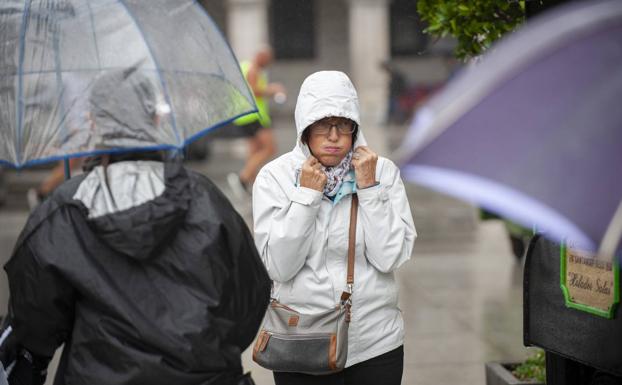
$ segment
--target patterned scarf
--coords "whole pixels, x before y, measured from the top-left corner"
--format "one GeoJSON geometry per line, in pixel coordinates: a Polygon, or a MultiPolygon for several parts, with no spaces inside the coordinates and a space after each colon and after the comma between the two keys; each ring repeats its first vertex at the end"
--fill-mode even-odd
{"type": "Polygon", "coordinates": [[[327,196],[331,198],[335,196],[339,190],[342,184],[344,178],[348,173],[352,167],[352,158],[353,152],[349,151],[348,153],[337,166],[327,167],[322,166],[322,170],[326,173],[327,177],[327,181],[323,193],[327,196]]]}

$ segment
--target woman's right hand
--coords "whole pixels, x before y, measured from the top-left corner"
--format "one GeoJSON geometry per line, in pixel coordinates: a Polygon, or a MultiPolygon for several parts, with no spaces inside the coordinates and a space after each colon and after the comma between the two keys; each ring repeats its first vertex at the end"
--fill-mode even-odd
{"type": "Polygon", "coordinates": [[[300,176],[300,186],[310,188],[322,192],[327,181],[327,176],[321,168],[321,164],[314,156],[309,156],[309,158],[303,163],[300,176]]]}

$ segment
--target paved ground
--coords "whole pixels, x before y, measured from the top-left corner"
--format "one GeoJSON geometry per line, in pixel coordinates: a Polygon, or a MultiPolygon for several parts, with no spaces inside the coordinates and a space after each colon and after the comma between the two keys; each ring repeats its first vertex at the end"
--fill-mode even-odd
{"type": "MultiPolygon", "coordinates": [[[[484,384],[484,362],[492,360],[515,360],[524,357],[529,351],[522,346],[522,267],[513,259],[503,225],[495,220],[479,224],[473,207],[409,184],[408,192],[419,235],[412,258],[399,272],[401,303],[406,327],[404,384],[470,384],[475,385],[484,384]]],[[[27,217],[27,210],[24,195],[27,188],[35,184],[45,176],[46,170],[7,173],[10,190],[8,204],[0,209],[0,263],[4,263],[10,254],[14,242],[27,217]]],[[[243,163],[245,150],[244,140],[219,140],[212,141],[212,158],[206,162],[190,162],[189,166],[211,177],[227,194],[231,195],[225,180],[226,173],[239,169],[243,163]]],[[[276,130],[280,152],[288,151],[293,145],[294,138],[293,119],[276,120],[276,130]]],[[[273,384],[271,374],[251,362],[249,351],[244,354],[245,369],[251,370],[258,385],[273,384]]],[[[398,127],[386,128],[390,149],[399,143],[403,129],[398,127]]],[[[232,200],[239,212],[250,222],[250,200],[232,200]]],[[[0,277],[0,314],[6,309],[7,289],[3,273],[0,277]]]]}

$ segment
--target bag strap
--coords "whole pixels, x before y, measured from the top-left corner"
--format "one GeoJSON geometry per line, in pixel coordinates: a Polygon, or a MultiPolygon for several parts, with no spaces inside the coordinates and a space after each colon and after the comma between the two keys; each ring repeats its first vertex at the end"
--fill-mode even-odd
{"type": "Polygon", "coordinates": [[[356,234],[357,215],[358,209],[358,198],[357,194],[353,194],[351,207],[350,214],[350,220],[348,244],[348,255],[347,278],[347,284],[351,292],[354,281],[354,262],[355,256],[356,234]]]}
{"type": "Polygon", "coordinates": [[[358,196],[353,193],[350,214],[350,221],[348,243],[348,254],[347,277],[347,283],[348,291],[343,291],[341,297],[342,304],[345,304],[348,310],[346,313],[346,322],[350,322],[350,315],[351,297],[353,289],[354,277],[355,243],[356,245],[356,229],[358,206],[358,196]]]}

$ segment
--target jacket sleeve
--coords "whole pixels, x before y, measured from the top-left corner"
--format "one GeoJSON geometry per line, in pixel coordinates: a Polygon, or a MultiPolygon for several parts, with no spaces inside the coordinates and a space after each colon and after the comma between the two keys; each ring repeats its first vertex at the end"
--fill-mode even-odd
{"type": "Polygon", "coordinates": [[[293,187],[289,198],[285,193],[274,176],[264,170],[256,179],[253,189],[253,211],[255,242],[258,250],[272,280],[279,282],[285,282],[293,278],[302,267],[310,251],[315,231],[315,224],[323,193],[315,190],[303,187],[293,187]]]}
{"type": "Polygon", "coordinates": [[[379,172],[379,184],[365,189],[358,190],[360,211],[359,218],[364,229],[365,255],[369,262],[378,270],[385,273],[393,271],[410,258],[413,246],[417,235],[403,183],[400,177],[399,169],[390,161],[382,158],[382,162],[378,162],[379,172]]]}
{"type": "Polygon", "coordinates": [[[29,237],[25,242],[19,244],[10,260],[5,266],[8,277],[10,292],[11,316],[11,324],[16,342],[33,354],[45,357],[52,357],[56,349],[69,338],[73,325],[75,296],[75,290],[52,265],[41,263],[31,243],[36,241],[29,237]]]}

